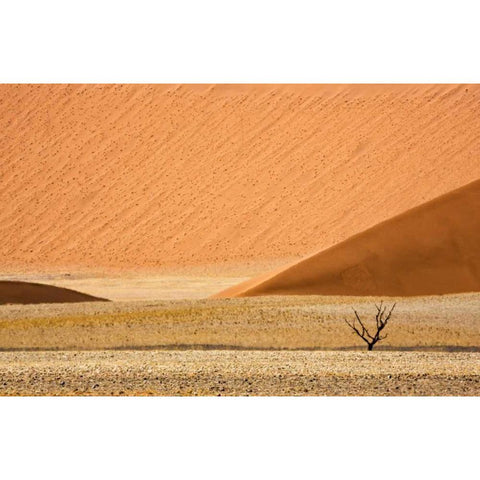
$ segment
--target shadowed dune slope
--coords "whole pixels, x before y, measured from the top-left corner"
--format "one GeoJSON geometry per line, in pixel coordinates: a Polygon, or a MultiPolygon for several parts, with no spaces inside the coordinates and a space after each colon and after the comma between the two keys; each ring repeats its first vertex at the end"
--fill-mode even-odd
{"type": "Polygon", "coordinates": [[[0,304],[27,304],[50,303],[68,303],[81,302],[108,301],[108,300],[96,297],[73,290],[42,284],[14,281],[0,281],[0,304]]]}
{"type": "Polygon", "coordinates": [[[294,294],[382,295],[402,296],[439,294],[480,291],[480,180],[406,212],[352,237],[339,244],[275,273],[251,280],[219,293],[217,297],[294,294]]]}
{"type": "Polygon", "coordinates": [[[312,251],[328,248],[391,217],[480,178],[480,85],[39,85],[0,85],[0,223],[1,227],[0,264],[4,271],[30,271],[53,267],[135,269],[251,263],[264,260],[266,264],[297,260],[312,251]]]}

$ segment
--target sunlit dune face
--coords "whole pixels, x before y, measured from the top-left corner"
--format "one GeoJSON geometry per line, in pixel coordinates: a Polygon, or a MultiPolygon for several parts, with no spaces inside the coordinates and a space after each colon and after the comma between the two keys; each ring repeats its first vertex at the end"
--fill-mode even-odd
{"type": "Polygon", "coordinates": [[[52,85],[1,85],[0,90],[1,226],[0,260],[2,267],[14,271],[63,267],[82,268],[153,269],[293,259],[327,248],[410,208],[480,178],[480,147],[477,136],[480,126],[480,87],[448,85],[366,86],[284,86],[52,85]]]}

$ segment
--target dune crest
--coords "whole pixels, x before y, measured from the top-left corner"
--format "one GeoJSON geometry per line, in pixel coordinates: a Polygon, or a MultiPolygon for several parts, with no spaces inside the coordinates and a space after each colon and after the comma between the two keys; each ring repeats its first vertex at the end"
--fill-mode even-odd
{"type": "Polygon", "coordinates": [[[108,301],[107,299],[96,297],[73,290],[50,285],[27,282],[13,281],[0,281],[0,304],[28,304],[51,303],[72,303],[79,302],[108,301]]]}
{"type": "Polygon", "coordinates": [[[474,182],[397,216],[282,270],[253,279],[219,293],[215,297],[231,297],[265,295],[311,294],[330,295],[375,295],[398,296],[427,295],[480,291],[480,180],[474,182]]]}
{"type": "MultiPolygon", "coordinates": [[[[3,272],[42,271],[49,269],[151,269],[259,262],[277,265],[332,246],[384,220],[480,178],[480,85],[0,85],[0,224],[2,228],[0,263],[3,272]]],[[[350,272],[351,281],[364,275],[360,272],[350,272]]]]}

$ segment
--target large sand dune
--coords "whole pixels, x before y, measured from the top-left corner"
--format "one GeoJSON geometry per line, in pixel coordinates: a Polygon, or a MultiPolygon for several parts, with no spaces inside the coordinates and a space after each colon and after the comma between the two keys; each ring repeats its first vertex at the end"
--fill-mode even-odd
{"type": "Polygon", "coordinates": [[[108,301],[105,299],[96,297],[73,290],[50,285],[15,281],[0,281],[0,304],[23,304],[56,303],[69,303],[103,301],[108,301]]]}
{"type": "Polygon", "coordinates": [[[308,258],[279,272],[248,281],[219,293],[219,297],[282,294],[388,295],[393,296],[424,295],[480,291],[480,180],[406,212],[352,237],[341,243],[308,258]]]}
{"type": "Polygon", "coordinates": [[[49,268],[148,269],[295,260],[313,251],[328,248],[386,219],[480,178],[480,86],[440,85],[355,86],[341,85],[312,86],[264,85],[241,86],[97,85],[0,85],[0,223],[1,227],[0,266],[4,272],[39,271],[49,268]]]}

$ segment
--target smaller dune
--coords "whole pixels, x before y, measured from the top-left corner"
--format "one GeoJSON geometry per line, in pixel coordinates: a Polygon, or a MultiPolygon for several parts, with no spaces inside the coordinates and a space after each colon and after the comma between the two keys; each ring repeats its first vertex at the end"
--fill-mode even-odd
{"type": "Polygon", "coordinates": [[[28,304],[51,303],[64,303],[87,302],[100,301],[104,302],[108,301],[107,299],[96,297],[73,290],[44,284],[16,281],[0,281],[0,304],[28,304]]]}
{"type": "Polygon", "coordinates": [[[332,247],[276,272],[252,279],[219,293],[215,297],[233,297],[267,295],[373,295],[400,296],[433,295],[480,291],[480,179],[467,185],[407,211],[358,234],[332,247]]]}

